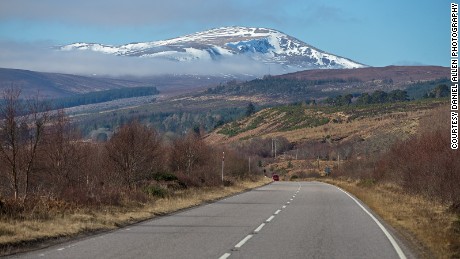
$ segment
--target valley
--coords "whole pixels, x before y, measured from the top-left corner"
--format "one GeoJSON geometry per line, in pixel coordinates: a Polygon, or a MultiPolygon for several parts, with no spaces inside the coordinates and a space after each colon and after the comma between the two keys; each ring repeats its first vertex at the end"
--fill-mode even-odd
{"type": "MultiPolygon", "coordinates": [[[[235,35],[222,38],[226,29],[212,31],[167,41],[114,47],[110,46],[79,44],[62,47],[61,51],[93,51],[125,56],[174,59],[178,62],[193,62],[191,47],[208,48],[223,42],[230,49],[220,48],[210,60],[214,60],[225,51],[236,51],[232,55],[252,55],[256,52],[266,53],[262,63],[279,61],[285,72],[294,66],[298,69],[310,61],[309,68],[328,68],[305,70],[285,74],[258,76],[246,74],[194,75],[169,74],[150,76],[85,76],[0,68],[0,87],[6,95],[21,90],[16,108],[21,107],[21,98],[27,99],[38,91],[46,105],[40,114],[23,118],[38,118],[50,121],[45,125],[44,148],[37,149],[36,167],[31,168],[31,192],[40,192],[40,188],[51,188],[56,198],[40,198],[37,206],[25,201],[21,212],[13,199],[0,200],[0,207],[9,226],[0,224],[0,230],[12,236],[0,244],[4,253],[21,250],[60,235],[68,236],[109,229],[127,224],[194,205],[268,182],[272,174],[278,174],[282,181],[319,180],[342,186],[367,201],[387,220],[391,221],[406,238],[411,239],[414,232],[422,247],[414,248],[419,254],[442,255],[458,253],[449,235],[455,235],[456,211],[455,187],[442,192],[443,182],[455,182],[457,175],[444,175],[435,181],[426,168],[427,164],[435,165],[443,171],[456,170],[458,164],[442,164],[439,155],[452,156],[442,145],[433,148],[440,150],[431,158],[426,158],[426,153],[431,154],[431,147],[423,146],[423,139],[432,139],[430,145],[439,144],[446,135],[437,135],[447,123],[443,119],[448,101],[446,91],[449,80],[449,68],[433,66],[405,66],[338,68],[331,63],[324,67],[326,61],[307,57],[300,63],[287,64],[289,57],[310,52],[294,39],[275,31],[253,31],[247,35],[239,34],[240,27],[234,31],[235,35]],[[452,242],[453,246],[437,245],[423,236],[429,236],[411,221],[413,203],[406,197],[418,194],[425,204],[444,203],[442,220],[454,227],[448,228],[443,225],[422,228],[438,232],[437,239],[452,242]],[[407,198],[408,211],[403,222],[394,221],[395,213],[381,207],[392,206],[396,202],[389,184],[398,190],[397,196],[407,198]],[[10,224],[17,217],[25,218],[24,225],[32,224],[36,217],[49,218],[34,231],[21,232],[16,224],[10,224]],[[60,212],[67,214],[62,224],[72,226],[70,232],[57,229],[50,232],[41,230],[54,222],[60,212]],[[133,166],[142,166],[136,169],[120,167],[120,160],[130,152],[135,152],[133,166]],[[216,172],[220,170],[220,153],[224,149],[227,175],[220,181],[216,172]],[[408,146],[418,146],[416,156],[425,158],[423,164],[406,155],[408,146]],[[181,57],[162,55],[161,51],[179,43],[172,49],[186,55],[181,57]],[[424,174],[419,178],[407,177],[409,169],[415,166],[424,174]],[[202,37],[207,44],[187,46],[194,37],[202,37]],[[375,195],[393,197],[382,204],[375,195]],[[394,164],[393,159],[406,156],[404,163],[394,164]],[[190,195],[191,201],[183,201],[184,195],[190,195]],[[280,59],[276,58],[281,50],[286,51],[280,59]],[[51,212],[44,211],[46,206],[52,207],[51,212]],[[429,195],[425,190],[438,190],[429,195]],[[159,201],[162,206],[151,206],[159,201]],[[108,216],[102,211],[109,211],[112,216],[108,216]],[[289,45],[286,39],[297,43],[289,45]],[[71,186],[68,192],[62,186],[71,186]],[[93,225],[84,222],[89,218],[93,225]]],[[[427,208],[424,212],[432,217],[441,217],[427,208]]],[[[19,186],[25,185],[18,174],[19,186]]],[[[9,190],[4,183],[2,189],[9,190]]]]}
{"type": "Polygon", "coordinates": [[[0,5],[0,239],[0,257],[13,258],[197,258],[460,258],[460,163],[457,148],[457,31],[458,3],[431,1],[325,1],[162,1],[39,1],[1,0],[0,5]]]}

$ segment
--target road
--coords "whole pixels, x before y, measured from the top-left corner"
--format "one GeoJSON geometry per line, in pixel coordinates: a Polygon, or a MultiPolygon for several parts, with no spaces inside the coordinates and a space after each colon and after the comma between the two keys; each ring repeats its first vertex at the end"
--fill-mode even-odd
{"type": "Polygon", "coordinates": [[[114,231],[11,257],[12,258],[179,258],[336,258],[415,258],[410,251],[370,213],[369,209],[352,196],[334,186],[317,182],[276,182],[269,185],[215,202],[167,216],[151,220],[114,231]]]}

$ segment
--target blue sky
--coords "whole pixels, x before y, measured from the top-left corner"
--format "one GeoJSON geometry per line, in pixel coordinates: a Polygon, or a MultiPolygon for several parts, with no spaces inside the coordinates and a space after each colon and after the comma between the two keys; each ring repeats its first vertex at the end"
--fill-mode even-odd
{"type": "Polygon", "coordinates": [[[234,25],[266,27],[277,29],[325,51],[373,66],[402,65],[433,65],[448,66],[450,61],[449,53],[450,1],[442,0],[384,0],[293,0],[289,1],[257,0],[170,0],[166,1],[146,0],[115,1],[111,0],[82,0],[76,1],[54,0],[0,0],[0,42],[31,44],[38,42],[51,45],[79,42],[94,42],[106,44],[120,44],[167,39],[217,27],[234,25]]]}

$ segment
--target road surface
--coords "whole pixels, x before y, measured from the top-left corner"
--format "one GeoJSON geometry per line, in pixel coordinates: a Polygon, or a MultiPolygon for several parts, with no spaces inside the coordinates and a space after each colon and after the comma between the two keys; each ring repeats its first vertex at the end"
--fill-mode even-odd
{"type": "Polygon", "coordinates": [[[11,258],[181,258],[346,258],[414,258],[413,254],[378,220],[374,217],[370,210],[355,198],[335,186],[317,182],[275,182],[266,186],[212,203],[110,232],[23,254],[16,255],[11,258]]]}

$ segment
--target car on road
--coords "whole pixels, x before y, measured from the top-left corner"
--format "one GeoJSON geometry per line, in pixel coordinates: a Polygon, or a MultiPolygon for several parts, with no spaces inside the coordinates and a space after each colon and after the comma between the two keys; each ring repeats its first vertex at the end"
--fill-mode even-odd
{"type": "Polygon", "coordinates": [[[274,180],[275,181],[279,181],[279,175],[275,174],[272,176],[273,181],[274,180]]]}

